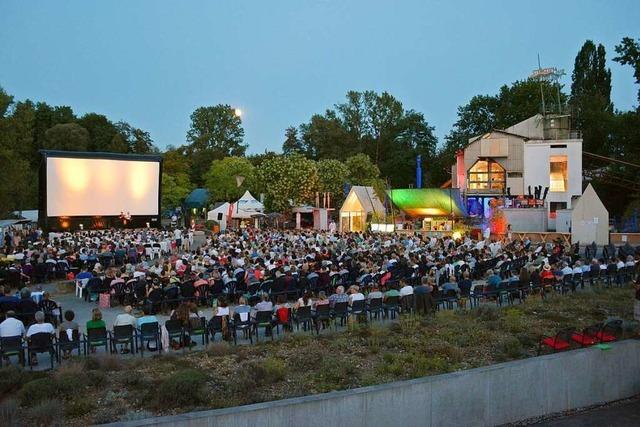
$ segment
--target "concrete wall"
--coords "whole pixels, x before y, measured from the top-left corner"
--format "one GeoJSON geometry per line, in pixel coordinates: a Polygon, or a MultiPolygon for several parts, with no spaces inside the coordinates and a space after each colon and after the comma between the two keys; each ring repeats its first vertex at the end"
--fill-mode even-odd
{"type": "Polygon", "coordinates": [[[112,424],[116,426],[146,426],[150,425],[187,427],[294,426],[324,427],[334,425],[355,427],[398,426],[491,426],[630,397],[640,392],[640,341],[630,340],[612,344],[612,349],[607,351],[591,348],[555,354],[448,374],[357,389],[219,410],[196,412],[180,415],[112,424]]]}
{"type": "Polygon", "coordinates": [[[546,232],[548,228],[547,219],[547,212],[546,208],[501,208],[504,214],[508,224],[511,224],[511,228],[513,232],[546,232]]]}

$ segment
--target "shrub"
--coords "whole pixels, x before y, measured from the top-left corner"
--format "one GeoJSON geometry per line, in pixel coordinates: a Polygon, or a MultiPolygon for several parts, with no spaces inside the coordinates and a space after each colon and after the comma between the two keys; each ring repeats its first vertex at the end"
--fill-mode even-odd
{"type": "Polygon", "coordinates": [[[18,393],[18,400],[22,406],[34,406],[51,399],[58,395],[58,383],[52,378],[40,378],[26,383],[18,393]]]}
{"type": "Polygon", "coordinates": [[[501,342],[498,346],[498,360],[503,360],[514,359],[522,357],[523,353],[523,347],[520,341],[515,337],[508,337],[501,342]]]}
{"type": "Polygon", "coordinates": [[[79,417],[91,412],[95,408],[95,404],[87,398],[77,398],[67,402],[65,405],[64,413],[66,417],[73,418],[79,417]]]}
{"type": "Polygon", "coordinates": [[[101,424],[106,424],[118,421],[118,414],[120,410],[113,408],[102,408],[93,415],[92,419],[92,423],[96,425],[101,424]]]}
{"type": "Polygon", "coordinates": [[[76,395],[89,385],[89,378],[86,374],[78,375],[70,372],[68,373],[58,373],[53,377],[56,383],[59,395],[66,398],[76,395]]]}
{"type": "Polygon", "coordinates": [[[202,372],[191,369],[186,369],[173,374],[161,382],[155,391],[155,407],[159,409],[162,408],[170,408],[196,405],[206,402],[203,389],[206,382],[207,378],[202,372]]]}
{"type": "Polygon", "coordinates": [[[143,374],[138,371],[127,371],[121,380],[122,384],[128,387],[135,388],[139,388],[147,385],[147,380],[144,378],[143,374]]]}
{"type": "Polygon", "coordinates": [[[14,365],[0,369],[0,397],[14,393],[21,388],[23,384],[27,382],[30,378],[29,373],[14,365]]]}
{"type": "Polygon", "coordinates": [[[105,383],[107,378],[105,373],[100,371],[90,371],[85,374],[88,382],[91,386],[98,387],[103,386],[105,383]]]}
{"type": "MultiPolygon", "coordinates": [[[[64,408],[63,403],[58,400],[51,399],[41,401],[24,411],[24,420],[26,425],[41,426],[59,426],[63,425],[64,408]]],[[[32,381],[33,383],[40,380],[32,381]]]]}
{"type": "Polygon", "coordinates": [[[280,359],[269,357],[263,362],[262,367],[264,370],[264,376],[267,383],[282,381],[285,377],[286,373],[286,366],[284,362],[280,359]]]}

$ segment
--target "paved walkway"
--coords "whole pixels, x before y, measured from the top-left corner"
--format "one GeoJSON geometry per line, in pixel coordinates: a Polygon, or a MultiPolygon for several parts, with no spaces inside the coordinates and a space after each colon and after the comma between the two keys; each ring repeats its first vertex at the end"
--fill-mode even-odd
{"type": "Polygon", "coordinates": [[[534,424],[535,426],[548,427],[606,427],[610,426],[621,427],[636,427],[640,426],[640,398],[637,398],[630,402],[601,408],[588,411],[578,414],[534,424]]]}

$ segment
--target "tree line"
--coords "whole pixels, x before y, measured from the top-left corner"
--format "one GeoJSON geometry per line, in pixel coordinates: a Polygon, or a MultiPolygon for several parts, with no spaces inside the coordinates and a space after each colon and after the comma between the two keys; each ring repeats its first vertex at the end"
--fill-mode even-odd
{"type": "MultiPolygon", "coordinates": [[[[335,206],[342,200],[344,184],[373,185],[380,193],[387,186],[399,188],[415,185],[415,156],[422,155],[424,185],[438,186],[448,180],[455,153],[468,143],[469,138],[497,129],[503,129],[541,112],[541,92],[550,94],[557,110],[571,112],[574,127],[582,132],[584,151],[637,164],[640,157],[640,110],[620,111],[611,102],[611,75],[604,46],[587,39],[576,56],[569,90],[528,79],[501,86],[496,94],[478,94],[458,108],[456,121],[440,145],[432,127],[421,113],[404,107],[402,102],[387,92],[349,91],[343,101],[310,118],[307,122],[285,129],[281,154],[271,151],[247,156],[241,119],[229,105],[202,106],[193,112],[183,145],[167,147],[162,153],[164,159],[162,199],[163,208],[175,208],[194,187],[208,187],[213,201],[234,200],[246,189],[265,194],[268,207],[282,212],[292,204],[313,202],[316,192],[332,192],[335,206]]],[[[0,166],[12,184],[0,186],[0,210],[5,212],[37,207],[37,172],[40,160],[37,150],[46,149],[132,153],[160,153],[148,132],[121,121],[115,123],[99,113],[90,113],[77,117],[69,106],[51,106],[43,102],[17,101],[0,86],[0,166]]],[[[617,216],[638,208],[637,169],[622,163],[610,163],[585,156],[584,169],[611,212],[617,216]]],[[[640,42],[625,37],[615,48],[614,61],[633,68],[636,83],[640,85],[640,42]]]]}

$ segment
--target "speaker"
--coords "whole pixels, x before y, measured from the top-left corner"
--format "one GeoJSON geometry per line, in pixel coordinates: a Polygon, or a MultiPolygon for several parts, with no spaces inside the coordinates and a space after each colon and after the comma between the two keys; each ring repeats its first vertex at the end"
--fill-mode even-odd
{"type": "Polygon", "coordinates": [[[222,221],[223,217],[223,213],[219,212],[217,215],[217,219],[218,221],[222,221]]]}

